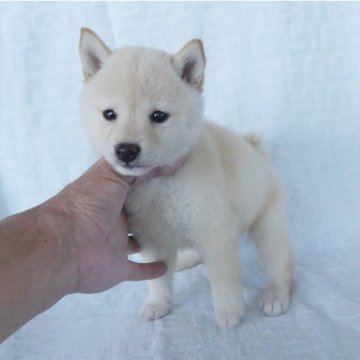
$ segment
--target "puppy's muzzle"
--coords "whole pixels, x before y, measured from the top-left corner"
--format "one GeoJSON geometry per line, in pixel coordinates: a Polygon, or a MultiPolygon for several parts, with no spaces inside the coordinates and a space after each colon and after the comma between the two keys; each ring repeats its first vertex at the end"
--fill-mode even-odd
{"type": "Polygon", "coordinates": [[[128,143],[120,143],[116,145],[114,149],[116,157],[121,161],[127,164],[128,164],[135,160],[138,156],[141,150],[140,146],[136,144],[128,143]]]}

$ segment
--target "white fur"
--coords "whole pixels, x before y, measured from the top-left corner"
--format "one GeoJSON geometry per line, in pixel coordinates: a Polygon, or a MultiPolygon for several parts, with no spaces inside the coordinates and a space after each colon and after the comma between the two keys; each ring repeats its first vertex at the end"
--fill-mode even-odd
{"type": "Polygon", "coordinates": [[[156,319],[167,314],[171,308],[173,271],[199,263],[199,254],[206,265],[211,285],[216,321],[221,326],[233,326],[239,323],[244,313],[244,305],[242,295],[242,274],[237,243],[241,235],[249,231],[258,249],[267,273],[269,286],[261,303],[262,310],[269,316],[277,315],[287,310],[290,302],[290,291],[292,275],[292,256],[281,185],[261,140],[253,135],[243,137],[222,127],[203,120],[203,102],[201,92],[205,62],[201,42],[197,40],[190,43],[174,56],[158,50],[132,47],[123,48],[112,52],[104,62],[104,49],[108,49],[95,34],[83,29],[80,50],[86,80],[82,98],[85,125],[90,139],[98,155],[106,158],[119,173],[127,175],[142,175],[155,166],[168,164],[188,153],[188,158],[184,166],[173,175],[154,179],[146,183],[133,187],[126,201],[130,229],[140,243],[144,261],[164,260],[170,269],[165,276],[149,282],[149,301],[141,308],[141,316],[146,319],[156,319]],[[134,162],[138,167],[127,169],[115,158],[114,147],[118,142],[135,143],[141,146],[141,154],[134,162]],[[171,116],[163,124],[154,124],[149,119],[149,114],[155,110],[167,111],[171,116]],[[97,45],[99,50],[102,66],[89,76],[88,68],[95,69],[87,63],[93,61],[97,45]],[[111,123],[103,119],[102,111],[108,108],[114,109],[119,117],[111,123]],[[91,57],[87,55],[91,44],[91,57]]]}

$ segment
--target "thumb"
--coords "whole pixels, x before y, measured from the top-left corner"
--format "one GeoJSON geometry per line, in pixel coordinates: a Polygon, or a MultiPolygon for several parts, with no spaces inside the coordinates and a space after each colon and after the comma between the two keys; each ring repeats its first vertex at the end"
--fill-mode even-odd
{"type": "Polygon", "coordinates": [[[163,275],[167,272],[167,265],[163,262],[142,263],[138,263],[130,261],[128,263],[128,275],[126,280],[131,281],[136,281],[152,279],[159,277],[163,275]]]}
{"type": "Polygon", "coordinates": [[[68,186],[73,190],[74,195],[79,194],[85,195],[86,197],[91,199],[100,205],[104,203],[108,209],[116,209],[121,210],[126,198],[128,192],[130,188],[130,186],[126,180],[113,170],[113,169],[103,158],[98,161],[79,178],[74,182],[68,186]]]}

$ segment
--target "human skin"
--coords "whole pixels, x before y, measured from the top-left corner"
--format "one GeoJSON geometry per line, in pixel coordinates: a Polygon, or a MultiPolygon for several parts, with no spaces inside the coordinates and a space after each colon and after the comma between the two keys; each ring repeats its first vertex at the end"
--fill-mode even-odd
{"type": "Polygon", "coordinates": [[[0,343],[32,318],[51,307],[64,296],[74,293],[92,293],[106,290],[123,281],[153,279],[166,273],[166,264],[159,262],[141,264],[128,260],[128,253],[140,250],[138,245],[128,238],[128,231],[123,205],[130,187],[157,176],[171,175],[183,164],[181,160],[169,166],[155,169],[141,178],[121,177],[102,159],[80,177],[51,199],[29,210],[6,218],[0,222],[0,343]]]}

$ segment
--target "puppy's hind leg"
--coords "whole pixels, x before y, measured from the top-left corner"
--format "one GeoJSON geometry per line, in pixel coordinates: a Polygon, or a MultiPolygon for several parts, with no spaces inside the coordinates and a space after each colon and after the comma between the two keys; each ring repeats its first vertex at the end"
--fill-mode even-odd
{"type": "Polygon", "coordinates": [[[285,214],[283,201],[280,194],[277,197],[272,199],[265,211],[253,226],[250,232],[250,235],[254,241],[258,251],[261,257],[267,274],[268,282],[267,290],[260,303],[260,305],[265,314],[271,316],[276,316],[286,311],[290,304],[290,296],[293,271],[292,254],[287,221],[285,214]]]}

